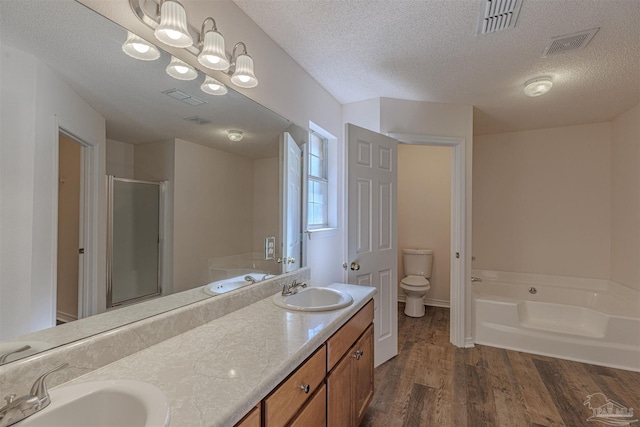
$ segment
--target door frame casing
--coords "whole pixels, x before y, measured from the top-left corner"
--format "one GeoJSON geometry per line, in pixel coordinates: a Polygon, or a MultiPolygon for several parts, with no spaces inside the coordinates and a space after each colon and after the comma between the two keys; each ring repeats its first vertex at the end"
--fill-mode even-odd
{"type": "Polygon", "coordinates": [[[461,137],[449,137],[429,135],[387,133],[388,136],[406,144],[417,145],[448,147],[452,148],[451,181],[451,239],[450,288],[450,342],[458,347],[473,347],[473,342],[466,339],[470,335],[466,329],[467,320],[471,313],[466,309],[472,299],[467,284],[467,265],[470,261],[470,248],[467,248],[466,239],[467,235],[466,224],[467,213],[466,194],[466,139],[461,137]],[[459,253],[459,258],[455,256],[459,253]]]}
{"type": "MultiPolygon", "coordinates": [[[[97,142],[93,143],[79,136],[72,131],[72,127],[63,122],[59,117],[55,115],[55,151],[52,182],[58,182],[59,168],[59,138],[60,132],[82,145],[81,158],[80,235],[80,240],[85,251],[79,262],[78,307],[78,319],[98,314],[98,290],[96,285],[98,281],[98,225],[99,221],[98,202],[98,191],[99,181],[98,176],[100,156],[97,142]]],[[[53,235],[51,252],[53,259],[51,276],[53,285],[51,290],[52,294],[52,325],[56,324],[57,284],[58,205],[58,191],[53,194],[53,223],[57,225],[52,229],[53,235]]]]}

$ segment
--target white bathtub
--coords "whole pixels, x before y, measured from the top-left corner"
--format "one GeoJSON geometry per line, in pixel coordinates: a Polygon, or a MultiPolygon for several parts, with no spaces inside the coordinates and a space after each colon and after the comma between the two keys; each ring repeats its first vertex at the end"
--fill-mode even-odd
{"type": "Polygon", "coordinates": [[[483,282],[474,282],[475,343],[635,371],[640,371],[640,292],[611,281],[554,276],[474,270],[472,276],[480,278],[483,282]],[[535,288],[535,293],[530,292],[530,288],[535,288]]]}

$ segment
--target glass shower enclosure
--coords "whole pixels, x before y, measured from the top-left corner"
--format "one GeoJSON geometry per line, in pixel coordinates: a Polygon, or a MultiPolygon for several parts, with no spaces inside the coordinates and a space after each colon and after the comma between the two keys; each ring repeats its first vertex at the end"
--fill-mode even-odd
{"type": "Polygon", "coordinates": [[[165,182],[151,182],[119,178],[108,176],[108,236],[107,259],[107,309],[140,301],[162,295],[162,268],[163,238],[162,231],[165,182]]]}

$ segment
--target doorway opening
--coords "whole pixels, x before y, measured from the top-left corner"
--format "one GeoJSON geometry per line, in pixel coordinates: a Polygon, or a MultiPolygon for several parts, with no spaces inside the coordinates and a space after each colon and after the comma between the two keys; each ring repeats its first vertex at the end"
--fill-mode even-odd
{"type": "Polygon", "coordinates": [[[451,176],[450,239],[450,313],[450,342],[459,347],[473,347],[473,339],[470,332],[472,328],[471,319],[471,301],[470,288],[467,284],[467,271],[470,271],[471,259],[467,254],[470,243],[467,238],[466,227],[466,147],[464,138],[423,135],[389,133],[388,136],[406,144],[446,147],[451,148],[451,176]]]}
{"type": "Polygon", "coordinates": [[[79,301],[79,294],[82,287],[81,262],[84,250],[81,228],[84,198],[82,193],[83,181],[83,166],[82,161],[84,148],[83,144],[64,132],[59,132],[58,139],[58,197],[57,248],[56,291],[55,305],[56,324],[71,322],[80,318],[79,301]]]}
{"type": "Polygon", "coordinates": [[[433,251],[431,265],[419,266],[415,267],[430,269],[430,273],[427,278],[430,287],[427,292],[412,290],[414,294],[407,302],[407,296],[401,285],[398,291],[398,300],[405,303],[405,315],[416,317],[425,312],[423,308],[418,308],[421,299],[426,306],[450,307],[451,235],[451,170],[452,148],[444,146],[434,146],[400,143],[398,149],[398,285],[406,276],[418,274],[418,272],[406,272],[404,268],[404,256],[429,263],[429,257],[420,255],[421,251],[414,255],[415,249],[433,251]],[[408,250],[406,256],[403,250],[408,250]]]}

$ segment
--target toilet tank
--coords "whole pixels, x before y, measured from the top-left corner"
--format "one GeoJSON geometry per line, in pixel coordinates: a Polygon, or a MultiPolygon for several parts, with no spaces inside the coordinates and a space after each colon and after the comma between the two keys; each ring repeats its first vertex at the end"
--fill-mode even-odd
{"type": "Polygon", "coordinates": [[[418,276],[422,276],[426,278],[430,278],[432,269],[433,251],[428,249],[402,249],[403,257],[404,275],[407,276],[413,275],[418,276]]]}

